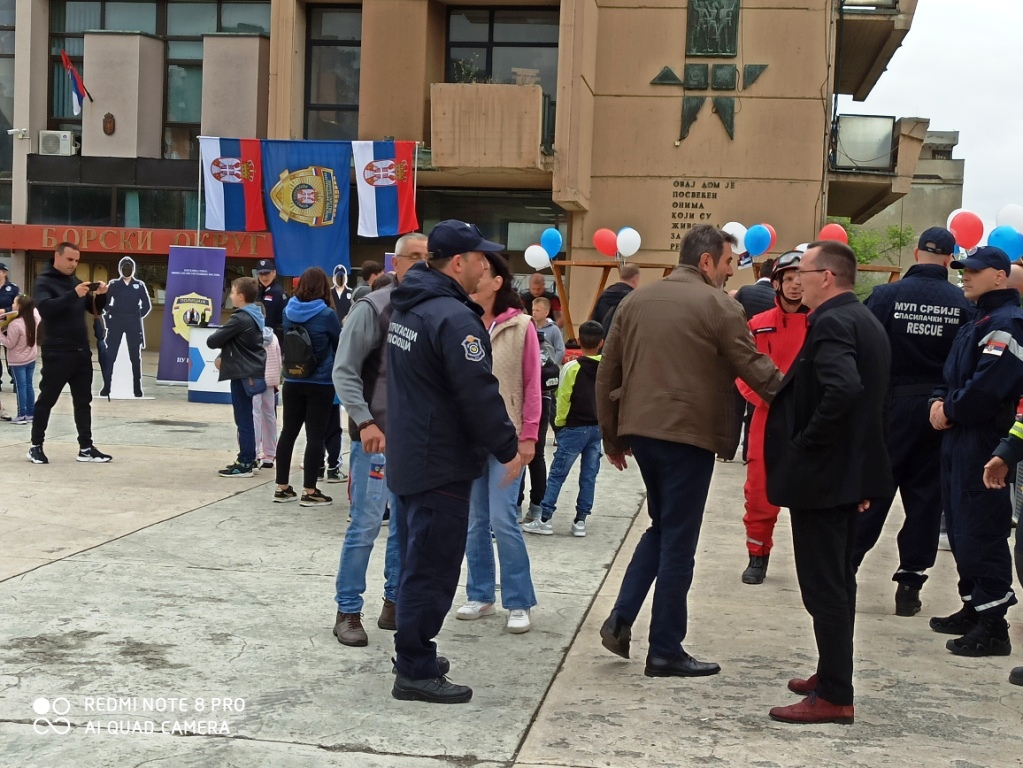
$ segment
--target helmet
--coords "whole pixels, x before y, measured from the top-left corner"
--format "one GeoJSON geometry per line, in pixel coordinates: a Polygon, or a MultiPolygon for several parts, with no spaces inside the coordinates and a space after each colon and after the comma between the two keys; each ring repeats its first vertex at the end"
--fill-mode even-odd
{"type": "Polygon", "coordinates": [[[776,278],[784,271],[798,268],[803,256],[803,252],[794,250],[785,253],[776,259],[774,264],[772,276],[772,280],[776,278]]]}

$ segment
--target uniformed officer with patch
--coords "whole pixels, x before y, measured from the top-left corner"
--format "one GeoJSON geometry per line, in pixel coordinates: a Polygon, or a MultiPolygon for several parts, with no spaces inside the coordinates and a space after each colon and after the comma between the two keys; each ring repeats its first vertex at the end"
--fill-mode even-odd
{"type": "MultiPolygon", "coordinates": [[[[13,300],[20,294],[20,290],[18,286],[8,280],[8,269],[6,264],[0,262],[0,314],[11,312],[13,308],[13,300]]],[[[14,383],[13,375],[8,367],[8,372],[12,386],[14,383]]],[[[4,348],[4,353],[6,358],[6,348],[4,348]]],[[[2,375],[2,368],[0,368],[0,375],[2,375]]],[[[14,319],[13,315],[8,319],[14,319]]]]}
{"type": "MultiPolygon", "coordinates": [[[[905,521],[898,536],[899,566],[892,578],[898,585],[895,597],[896,615],[913,616],[921,610],[919,592],[927,577],[926,572],[936,561],[942,509],[939,473],[941,434],[929,425],[929,398],[942,382],[942,370],[959,328],[972,317],[973,306],[960,289],[948,282],[948,267],[955,248],[955,238],[949,230],[934,226],[923,233],[914,252],[915,263],[898,282],[876,287],[866,303],[887,331],[892,351],[888,444],[894,479],[905,509],[905,521]]],[[[894,497],[872,500],[869,508],[858,517],[853,563],[858,567],[879,538],[894,497]]]]}
{"type": "Polygon", "coordinates": [[[428,237],[429,260],[411,267],[391,296],[392,314],[386,341],[388,357],[386,452],[388,487],[398,497],[390,525],[397,525],[402,562],[397,598],[396,679],[391,693],[396,699],[443,703],[469,702],[473,690],[447,681],[448,660],[437,656],[433,639],[439,633],[454,598],[466,544],[472,481],[481,476],[489,453],[508,468],[507,481],[517,480],[524,466],[515,429],[510,420],[493,374],[489,335],[481,320],[482,308],[469,298],[488,264],[488,255],[502,252],[505,246],[486,240],[475,226],[451,219],[438,224],[428,237]]]}
{"type": "Polygon", "coordinates": [[[1018,291],[1005,287],[1011,263],[1002,249],[987,246],[950,265],[963,271],[964,296],[977,304],[976,318],[961,327],[944,368],[944,383],[932,396],[930,420],[934,428],[943,432],[940,473],[948,533],[959,576],[958,590],[964,606],[951,616],[931,618],[929,627],[937,632],[962,636],[947,642],[947,650],[962,656],[1009,655],[1011,648],[1005,614],[1017,601],[1012,588],[1012,561],[1007,540],[1011,527],[1011,501],[1009,488],[985,488],[983,468],[1014,421],[1016,406],[1023,392],[1023,315],[1018,291]]]}
{"type": "Polygon", "coordinates": [[[119,279],[112,281],[108,287],[108,301],[103,313],[106,327],[105,344],[107,351],[104,374],[104,387],[100,395],[109,396],[113,369],[120,350],[121,339],[125,340],[132,369],[134,397],[139,398],[144,397],[141,382],[141,363],[140,352],[145,346],[143,320],[153,308],[146,284],[135,277],[136,262],[129,257],[123,257],[118,264],[119,279]]]}
{"type": "Polygon", "coordinates": [[[276,281],[277,273],[274,259],[262,259],[257,262],[258,296],[257,300],[263,304],[266,311],[265,318],[266,327],[273,329],[278,338],[279,342],[283,344],[283,314],[286,302],[286,297],[283,289],[276,281]]]}

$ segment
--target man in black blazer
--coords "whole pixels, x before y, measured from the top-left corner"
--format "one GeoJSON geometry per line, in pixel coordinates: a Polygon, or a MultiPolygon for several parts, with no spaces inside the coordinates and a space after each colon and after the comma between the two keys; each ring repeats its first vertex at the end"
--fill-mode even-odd
{"type": "Polygon", "coordinates": [[[870,505],[868,499],[895,493],[885,439],[885,430],[891,354],[887,335],[875,316],[858,301],[853,291],[856,274],[856,257],[847,245],[834,241],[818,241],[810,245],[798,269],[803,290],[803,303],[810,308],[808,337],[770,409],[764,438],[768,498],[773,504],[790,508],[796,570],[804,605],[812,618],[819,657],[817,672],[807,679],[790,679],[788,689],[808,696],[799,703],[769,710],[773,719],[794,723],[853,722],[853,634],[856,592],[855,569],[852,560],[858,513],[870,505]]]}

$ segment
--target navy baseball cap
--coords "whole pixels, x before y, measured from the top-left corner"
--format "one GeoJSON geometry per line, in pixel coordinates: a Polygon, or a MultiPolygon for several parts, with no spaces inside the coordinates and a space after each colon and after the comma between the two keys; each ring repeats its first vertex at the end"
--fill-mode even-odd
{"type": "Polygon", "coordinates": [[[1010,275],[1011,265],[1010,260],[1006,253],[999,248],[991,246],[985,246],[977,249],[966,258],[950,262],[953,269],[973,269],[980,270],[990,268],[1003,271],[1006,275],[1010,275]]]}
{"type": "Polygon", "coordinates": [[[485,253],[498,253],[504,250],[506,246],[485,239],[476,225],[457,220],[446,220],[437,224],[428,236],[428,249],[431,259],[447,258],[473,251],[479,251],[485,253]]]}
{"type": "Polygon", "coordinates": [[[941,255],[953,255],[956,245],[954,236],[949,230],[939,227],[932,227],[923,232],[918,243],[918,250],[925,251],[941,255]]]}
{"type": "Polygon", "coordinates": [[[8,268],[6,264],[2,263],[0,263],[0,271],[8,271],[8,268]]]}
{"type": "Polygon", "coordinates": [[[262,259],[258,261],[257,268],[257,272],[267,272],[276,271],[275,263],[273,259],[262,259]]]}

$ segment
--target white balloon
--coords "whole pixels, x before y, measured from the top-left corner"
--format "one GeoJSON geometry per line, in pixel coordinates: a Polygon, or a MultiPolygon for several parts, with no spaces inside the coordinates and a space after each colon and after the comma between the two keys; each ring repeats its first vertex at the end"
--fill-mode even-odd
{"type": "Polygon", "coordinates": [[[1023,231],[1023,206],[1013,203],[1004,206],[998,213],[996,217],[996,226],[1010,226],[1019,231],[1023,231]]]}
{"type": "Polygon", "coordinates": [[[621,256],[627,258],[632,256],[640,249],[641,243],[641,236],[634,228],[626,227],[617,232],[617,249],[621,256]]]}
{"type": "Polygon", "coordinates": [[[746,248],[744,244],[747,228],[739,222],[732,221],[723,226],[722,230],[735,237],[738,244],[733,246],[732,250],[735,255],[740,255],[746,252],[746,248]]]}
{"type": "Polygon", "coordinates": [[[550,266],[550,258],[545,249],[538,244],[527,247],[524,254],[527,264],[536,270],[541,270],[550,266]]]}
{"type": "Polygon", "coordinates": [[[950,229],[952,220],[954,219],[956,215],[968,209],[964,208],[957,208],[949,214],[946,224],[946,229],[950,229]]]}
{"type": "Polygon", "coordinates": [[[797,245],[794,250],[805,253],[809,247],[809,243],[804,243],[797,245]]]}

